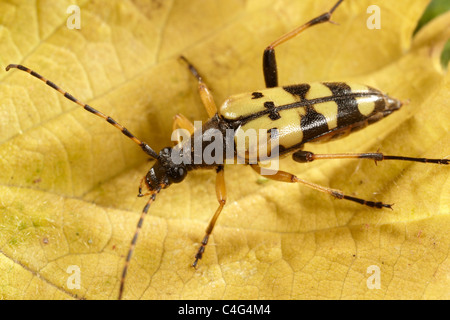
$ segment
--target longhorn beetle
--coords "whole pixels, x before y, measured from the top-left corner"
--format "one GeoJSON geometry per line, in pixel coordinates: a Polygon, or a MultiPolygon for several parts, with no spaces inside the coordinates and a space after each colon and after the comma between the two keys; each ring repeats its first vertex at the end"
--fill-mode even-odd
{"type": "MultiPolygon", "coordinates": [[[[404,103],[368,86],[343,82],[325,82],[297,84],[279,87],[275,54],[275,48],[312,26],[331,21],[332,14],[344,0],[339,0],[331,9],[279,38],[270,44],[263,52],[263,70],[266,88],[258,91],[230,96],[218,110],[208,88],[196,68],[185,58],[181,58],[198,82],[198,92],[209,117],[200,132],[194,132],[194,126],[186,117],[179,115],[174,116],[174,128],[183,128],[191,134],[190,140],[178,139],[176,146],[164,148],[158,153],[115,120],[79,100],[39,74],[21,65],[11,64],[7,66],[6,71],[15,68],[29,73],[91,113],[104,119],[141,147],[146,154],[156,161],[140,182],[138,197],[149,196],[148,200],[142,211],[126,257],[120,281],[119,299],[122,298],[127,271],[144,219],[159,192],[172,184],[182,182],[189,171],[196,169],[216,169],[216,192],[219,205],[208,225],[192,265],[195,268],[203,255],[210,236],[218,218],[226,202],[226,192],[224,176],[224,163],[184,163],[176,164],[173,158],[174,154],[182,157],[182,152],[189,150],[190,160],[194,158],[194,145],[199,142],[203,150],[216,140],[212,142],[209,136],[212,129],[222,133],[223,138],[220,142],[223,150],[241,135],[239,129],[264,129],[267,134],[267,143],[270,144],[274,138],[272,135],[273,129],[278,140],[278,150],[280,157],[292,153],[293,160],[302,163],[326,159],[371,159],[375,161],[390,160],[400,160],[439,164],[449,164],[450,159],[432,159],[385,155],[379,152],[369,153],[317,154],[302,150],[305,143],[314,142],[322,142],[340,138],[380,120],[401,108],[404,103]],[[230,137],[225,134],[230,129],[234,134],[230,137]]],[[[247,156],[244,160],[252,169],[270,179],[290,183],[300,183],[311,188],[328,194],[337,199],[344,199],[375,208],[392,208],[391,204],[366,200],[344,194],[343,192],[306,181],[290,173],[282,171],[264,171],[258,162],[252,164],[247,156]]],[[[249,152],[253,146],[246,146],[245,155],[249,152]]],[[[237,157],[237,149],[233,150],[232,157],[237,157]]]]}

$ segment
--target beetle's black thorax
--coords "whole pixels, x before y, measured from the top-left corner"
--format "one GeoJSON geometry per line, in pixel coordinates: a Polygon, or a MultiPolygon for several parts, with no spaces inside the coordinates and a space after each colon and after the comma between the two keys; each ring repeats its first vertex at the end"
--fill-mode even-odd
{"type": "Polygon", "coordinates": [[[201,130],[197,130],[192,134],[188,140],[181,143],[174,147],[172,153],[179,158],[177,162],[181,159],[188,171],[196,169],[213,169],[220,165],[225,163],[225,159],[235,157],[234,142],[235,123],[226,121],[216,114],[206,122],[202,124],[201,130]]]}
{"type": "Polygon", "coordinates": [[[146,183],[150,190],[154,190],[158,186],[164,185],[166,187],[173,183],[178,183],[185,179],[188,171],[199,169],[214,169],[224,163],[227,157],[232,158],[235,156],[234,143],[234,133],[236,123],[225,121],[217,114],[203,124],[201,129],[197,130],[185,141],[183,141],[172,148],[170,147],[163,148],[159,153],[155,163],[146,175],[146,183]]]}

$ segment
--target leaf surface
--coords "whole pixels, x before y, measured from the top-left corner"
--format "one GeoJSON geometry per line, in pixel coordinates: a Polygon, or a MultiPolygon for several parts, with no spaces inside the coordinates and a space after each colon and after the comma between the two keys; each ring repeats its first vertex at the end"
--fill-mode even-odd
{"type": "MultiPolygon", "coordinates": [[[[337,200],[303,186],[260,180],[255,172],[243,165],[225,166],[228,199],[197,271],[190,267],[208,222],[217,206],[214,171],[192,172],[183,183],[161,191],[147,216],[126,278],[125,299],[449,299],[449,231],[450,184],[448,167],[413,163],[331,160],[299,165],[286,158],[280,168],[313,182],[341,190],[353,196],[394,204],[394,210],[376,210],[337,200]],[[370,289],[370,271],[378,267],[381,277],[381,289],[370,289]]],[[[21,2],[0,4],[0,67],[17,62],[37,71],[83,101],[109,115],[157,150],[170,144],[173,116],[180,112],[193,121],[208,119],[196,91],[196,82],[178,58],[182,53],[199,69],[219,104],[232,94],[264,88],[261,66],[262,50],[277,37],[331,8],[333,1],[134,1],[78,1],[81,11],[81,30],[68,30],[66,9],[73,2],[21,2]]],[[[41,82],[18,70],[0,73],[0,297],[4,299],[116,299],[124,260],[145,200],[136,197],[138,184],[151,165],[138,147],[109,124],[81,109],[41,82]],[[73,288],[71,265],[80,269],[80,288],[73,288]]],[[[315,27],[276,49],[281,85],[313,81],[355,81],[373,86],[411,103],[379,123],[334,143],[304,146],[316,153],[381,151],[387,154],[441,158],[449,155],[450,77],[440,68],[439,53],[450,34],[449,13],[433,21],[412,39],[412,32],[428,1],[415,1],[413,5],[406,1],[378,1],[381,12],[381,30],[367,29],[369,1],[345,1],[332,17],[340,26],[328,24],[315,27]]]]}

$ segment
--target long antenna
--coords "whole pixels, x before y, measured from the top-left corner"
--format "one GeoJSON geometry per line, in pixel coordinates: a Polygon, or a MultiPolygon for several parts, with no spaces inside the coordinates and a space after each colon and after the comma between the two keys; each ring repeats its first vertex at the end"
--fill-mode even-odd
{"type": "Polygon", "coordinates": [[[154,159],[157,159],[158,155],[148,144],[140,140],[136,137],[126,128],[110,117],[82,102],[68,93],[52,82],[48,80],[32,70],[24,66],[15,64],[11,64],[6,67],[6,71],[9,71],[12,67],[26,72],[46,83],[47,85],[61,93],[63,96],[81,106],[86,110],[102,118],[112,125],[118,129],[126,136],[132,140],[142,148],[148,155],[154,159]]]}
{"type": "Polygon", "coordinates": [[[133,237],[131,242],[125,262],[122,273],[121,279],[118,299],[121,300],[123,295],[125,280],[127,274],[128,268],[137,240],[138,236],[143,224],[145,216],[146,216],[150,207],[151,203],[155,201],[156,196],[165,185],[159,185],[151,194],[149,199],[147,203],[143,209],[139,220],[133,237]]]}

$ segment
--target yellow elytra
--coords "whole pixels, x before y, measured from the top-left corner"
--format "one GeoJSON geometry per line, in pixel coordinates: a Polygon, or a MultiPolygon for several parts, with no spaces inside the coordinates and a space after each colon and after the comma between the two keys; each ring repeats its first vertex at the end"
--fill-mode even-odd
{"type": "MultiPolygon", "coordinates": [[[[281,87],[269,88],[250,93],[244,93],[232,96],[225,101],[219,110],[219,116],[227,121],[235,123],[241,130],[236,131],[235,138],[236,144],[248,130],[253,130],[257,133],[276,129],[280,156],[286,154],[291,151],[301,149],[302,145],[308,142],[323,142],[345,136],[385,117],[402,106],[402,102],[392,98],[371,87],[359,84],[339,82],[315,82],[281,87]]],[[[266,143],[272,147],[276,147],[275,141],[262,141],[266,139],[274,139],[273,135],[265,134],[263,138],[258,136],[259,144],[266,143]]],[[[246,143],[246,153],[256,152],[257,146],[246,143]]]]}

